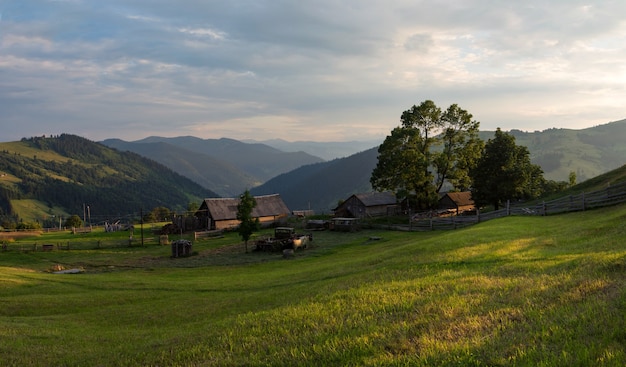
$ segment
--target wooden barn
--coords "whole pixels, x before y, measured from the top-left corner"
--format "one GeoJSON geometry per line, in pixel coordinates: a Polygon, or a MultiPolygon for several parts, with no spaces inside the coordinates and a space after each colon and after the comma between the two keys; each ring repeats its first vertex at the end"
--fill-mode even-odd
{"type": "MultiPolygon", "coordinates": [[[[239,198],[210,198],[204,200],[195,214],[199,221],[201,228],[209,230],[230,229],[235,228],[241,223],[237,219],[237,206],[239,203],[239,198]]],[[[255,196],[256,206],[252,212],[252,216],[259,219],[262,226],[270,226],[285,222],[291,212],[278,194],[273,195],[255,196]]]]}
{"type": "Polygon", "coordinates": [[[365,193],[355,194],[351,196],[337,207],[334,211],[336,217],[364,218],[369,217],[384,216],[394,214],[398,207],[396,198],[394,194],[390,192],[371,192],[365,193]]]}
{"type": "Polygon", "coordinates": [[[474,202],[471,197],[471,192],[466,191],[464,192],[449,192],[441,195],[438,205],[438,210],[453,210],[458,215],[466,211],[471,211],[475,210],[474,202]]]}

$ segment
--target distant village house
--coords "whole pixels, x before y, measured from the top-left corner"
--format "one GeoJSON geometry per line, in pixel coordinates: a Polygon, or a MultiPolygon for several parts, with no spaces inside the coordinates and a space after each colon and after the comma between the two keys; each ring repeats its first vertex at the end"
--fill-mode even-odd
{"type": "MultiPolygon", "coordinates": [[[[204,200],[195,214],[200,224],[200,228],[209,230],[230,229],[235,228],[241,223],[237,218],[237,206],[239,203],[239,198],[209,198],[204,200]]],[[[290,211],[278,193],[273,195],[255,196],[256,206],[252,212],[252,216],[259,219],[261,225],[267,227],[284,223],[289,216],[290,211]]]]}
{"type": "Polygon", "coordinates": [[[475,206],[474,202],[471,197],[471,192],[468,191],[464,192],[449,192],[441,195],[438,205],[438,210],[447,210],[452,212],[456,215],[459,215],[467,211],[471,211],[475,210],[475,206]]]}
{"type": "Polygon", "coordinates": [[[395,195],[390,192],[370,192],[368,193],[363,193],[355,194],[351,196],[335,208],[334,212],[336,217],[358,218],[362,218],[382,216],[393,215],[398,209],[397,201],[395,195]]]}

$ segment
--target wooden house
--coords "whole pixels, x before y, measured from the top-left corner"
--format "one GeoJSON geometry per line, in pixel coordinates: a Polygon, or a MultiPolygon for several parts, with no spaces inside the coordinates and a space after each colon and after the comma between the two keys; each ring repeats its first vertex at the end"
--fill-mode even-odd
{"type": "Polygon", "coordinates": [[[390,192],[371,192],[365,193],[355,194],[351,196],[337,207],[334,211],[336,217],[364,218],[369,217],[384,216],[394,214],[398,207],[395,195],[390,192]]]}
{"type": "MultiPolygon", "coordinates": [[[[209,230],[230,229],[235,228],[241,223],[237,218],[237,206],[240,200],[239,198],[210,198],[203,201],[195,215],[198,219],[201,228],[209,230]]],[[[251,213],[254,218],[258,218],[262,226],[270,226],[280,224],[286,221],[290,213],[290,211],[278,193],[273,195],[255,196],[256,206],[251,213]]]]}
{"type": "Polygon", "coordinates": [[[438,205],[438,210],[447,210],[454,211],[458,215],[466,211],[471,211],[475,210],[475,206],[474,202],[471,197],[471,192],[467,191],[465,192],[449,192],[441,195],[438,205]]]}

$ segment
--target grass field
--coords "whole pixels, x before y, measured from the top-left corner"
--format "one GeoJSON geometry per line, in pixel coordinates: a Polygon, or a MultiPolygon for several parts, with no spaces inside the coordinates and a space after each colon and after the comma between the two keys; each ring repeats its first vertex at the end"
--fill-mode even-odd
{"type": "Polygon", "coordinates": [[[626,366],[626,206],[600,210],[548,217],[506,217],[457,231],[412,233],[367,230],[355,233],[314,232],[314,245],[286,261],[280,254],[246,252],[235,234],[193,243],[197,256],[171,260],[168,245],[125,246],[126,233],[69,235],[61,233],[14,239],[0,256],[0,366],[276,366],[366,365],[372,366],[626,366]],[[46,252],[22,250],[34,243],[71,241],[71,249],[46,252]],[[84,268],[83,274],[54,274],[49,271],[56,266],[84,268]],[[97,248],[96,241],[110,241],[110,245],[97,248]]]}

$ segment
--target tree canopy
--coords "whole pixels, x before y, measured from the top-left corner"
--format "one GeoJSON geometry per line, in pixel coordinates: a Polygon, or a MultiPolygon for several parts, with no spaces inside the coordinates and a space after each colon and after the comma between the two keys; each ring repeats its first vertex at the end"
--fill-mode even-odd
{"type": "Polygon", "coordinates": [[[498,128],[493,139],[489,139],[485,145],[481,156],[471,174],[473,183],[472,188],[472,197],[477,206],[492,204],[496,210],[507,200],[511,200],[535,198],[540,195],[544,184],[543,172],[539,166],[531,163],[529,150],[524,146],[516,145],[514,136],[498,128]]]}
{"type": "Polygon", "coordinates": [[[458,190],[467,190],[470,185],[469,170],[476,164],[483,145],[478,136],[479,122],[474,120],[472,115],[454,103],[444,112],[429,99],[419,105],[415,105],[401,114],[401,126],[394,128],[391,133],[380,146],[378,150],[378,162],[372,173],[370,182],[375,189],[381,191],[394,191],[398,197],[414,198],[419,208],[429,208],[436,204],[439,192],[446,183],[458,190]]]}
{"type": "Polygon", "coordinates": [[[83,222],[81,218],[77,215],[73,215],[69,217],[68,217],[65,222],[65,226],[69,228],[77,228],[82,226],[83,222]]]}

